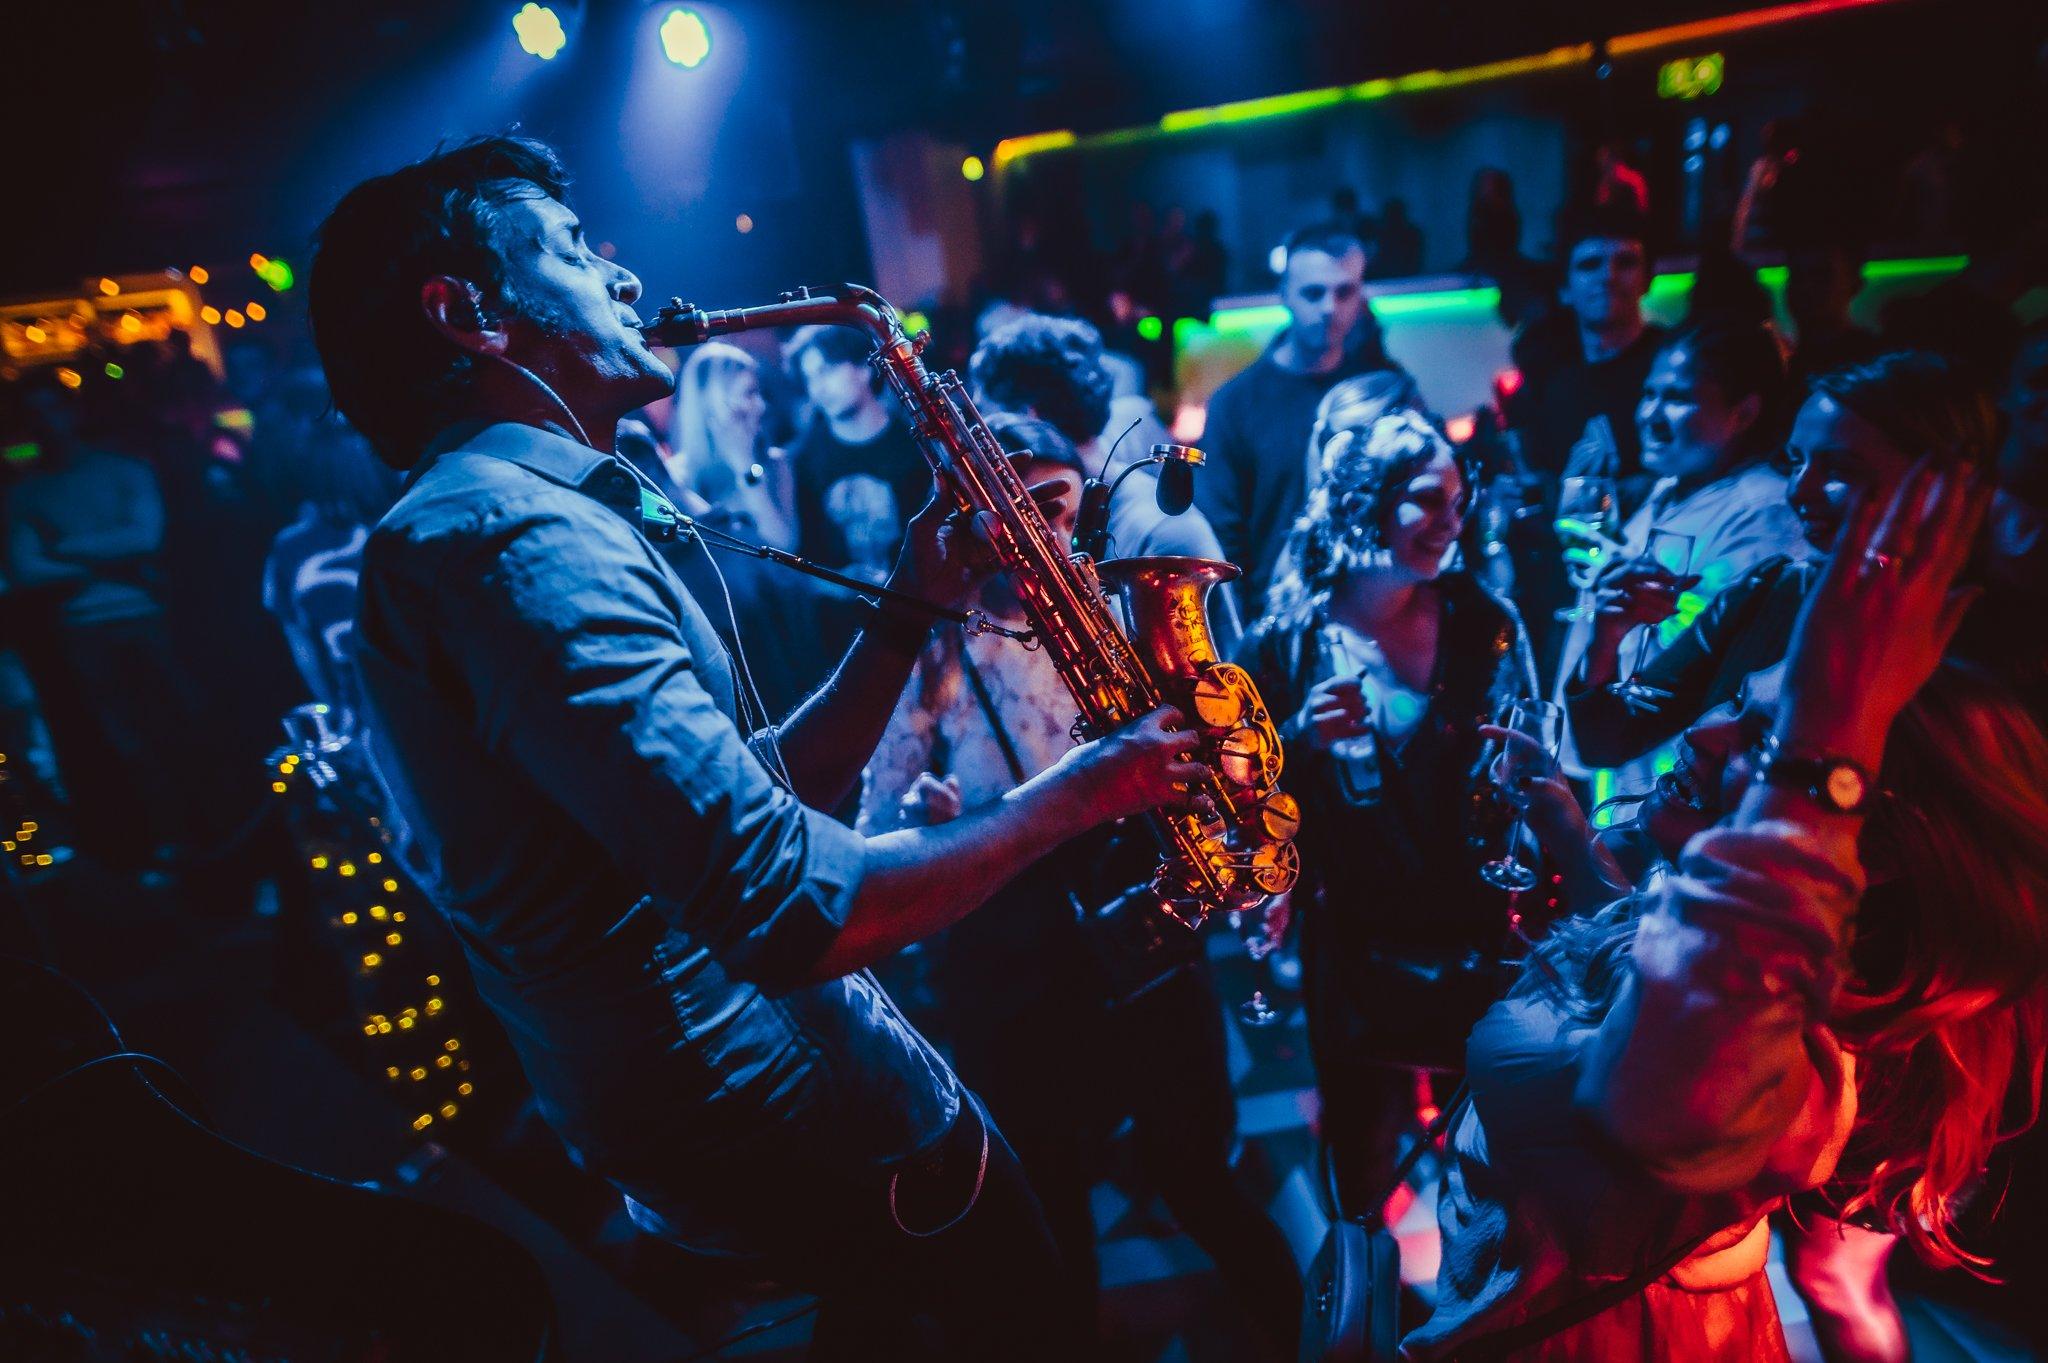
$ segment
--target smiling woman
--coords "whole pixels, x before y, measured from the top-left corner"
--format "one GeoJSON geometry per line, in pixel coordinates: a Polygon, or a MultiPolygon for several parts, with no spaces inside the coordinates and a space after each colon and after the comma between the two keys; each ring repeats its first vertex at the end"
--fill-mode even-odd
{"type": "MultiPolygon", "coordinates": [[[[1680,334],[1664,346],[1651,365],[1635,412],[1644,468],[1659,479],[1622,532],[1623,551],[1601,581],[1598,616],[1572,622],[1559,669],[1558,695],[1638,674],[1726,589],[1764,561],[1805,553],[1799,520],[1787,503],[1787,479],[1764,461],[1780,448],[1786,385],[1785,368],[1775,338],[1760,325],[1712,324],[1680,334]],[[1650,551],[1654,539],[1679,546],[1662,561],[1650,551]]],[[[1592,776],[1601,802],[1639,799],[1674,756],[1668,743],[1618,764],[1587,764],[1567,733],[1566,768],[1575,776],[1592,776]]]]}
{"type": "Polygon", "coordinates": [[[1296,889],[1311,1042],[1323,1104],[1323,1127],[1345,1212],[1362,1215],[1390,1180],[1397,1142],[1415,1105],[1414,1067],[1456,1071],[1465,1031],[1507,983],[1496,955],[1509,927],[1503,900],[1479,880],[1477,854],[1509,820],[1480,774],[1490,754],[1478,730],[1536,686],[1518,615],[1462,569],[1444,570],[1467,506],[1463,475],[1442,436],[1382,374],[1343,380],[1321,402],[1312,454],[1317,477],[1284,559],[1293,565],[1275,589],[1276,607],[1247,636],[1238,654],[1283,725],[1290,791],[1303,803],[1302,878],[1296,889]]]}
{"type": "MultiPolygon", "coordinates": [[[[1779,468],[1794,470],[1785,495],[1810,550],[1831,551],[1845,510],[1855,495],[1887,500],[1907,474],[1915,452],[1926,451],[1944,467],[1979,465],[1990,459],[1998,440],[1998,415],[1989,395],[1967,371],[1948,360],[1921,352],[1900,352],[1819,378],[1791,427],[1779,468]]],[[[1589,766],[1616,767],[1668,743],[1699,716],[1733,698],[1747,676],[1782,659],[1795,620],[1822,560],[1805,558],[1802,550],[1763,560],[1700,609],[1625,683],[1618,672],[1619,648],[1588,650],[1585,666],[1564,691],[1576,751],[1589,766]]],[[[1634,610],[1634,592],[1651,592],[1658,578],[1646,572],[1642,583],[1618,578],[1610,610],[1634,610]]],[[[1642,607],[1663,606],[1662,620],[1676,604],[1667,579],[1662,601],[1648,600],[1642,607]]],[[[1752,464],[1747,477],[1764,472],[1752,464]]]]}

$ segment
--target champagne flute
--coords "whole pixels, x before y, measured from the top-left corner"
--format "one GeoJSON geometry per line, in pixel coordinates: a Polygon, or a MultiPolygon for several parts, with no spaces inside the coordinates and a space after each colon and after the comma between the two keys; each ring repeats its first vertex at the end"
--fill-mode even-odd
{"type": "MultiPolygon", "coordinates": [[[[1515,701],[1504,727],[1533,739],[1537,752],[1531,752],[1526,744],[1506,742],[1492,765],[1490,776],[1496,783],[1510,789],[1523,776],[1548,776],[1556,767],[1562,738],[1563,714],[1559,705],[1546,701],[1527,699],[1515,701]]],[[[1526,825],[1526,816],[1519,813],[1508,837],[1505,854],[1480,866],[1479,875],[1489,886],[1512,892],[1525,892],[1537,886],[1537,871],[1517,858],[1526,825]]]]}
{"type": "Polygon", "coordinates": [[[1270,958],[1274,945],[1267,932],[1264,909],[1263,905],[1249,909],[1232,910],[1229,915],[1230,927],[1239,934],[1247,956],[1253,963],[1255,983],[1251,994],[1238,1004],[1238,1017],[1246,1027],[1261,1029],[1273,1026],[1282,1020],[1282,1013],[1271,1004],[1265,985],[1273,982],[1270,958]]]}
{"type": "Polygon", "coordinates": [[[1554,527],[1563,543],[1567,577],[1580,596],[1577,605],[1557,612],[1556,619],[1568,623],[1587,617],[1587,600],[1606,561],[1622,547],[1617,537],[1620,521],[1617,480],[1603,475],[1565,477],[1561,482],[1554,527]]]}

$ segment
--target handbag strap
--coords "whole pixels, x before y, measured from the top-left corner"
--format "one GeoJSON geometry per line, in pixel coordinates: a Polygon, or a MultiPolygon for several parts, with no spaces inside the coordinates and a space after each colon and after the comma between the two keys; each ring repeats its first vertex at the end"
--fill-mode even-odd
{"type": "Polygon", "coordinates": [[[1352,1218],[1369,1230],[1381,1221],[1385,1206],[1405,1181],[1424,1153],[1435,1146],[1456,1119],[1470,1103],[1469,1085],[1462,1083],[1452,1097],[1426,1127],[1423,1134],[1400,1159],[1386,1185],[1365,1211],[1356,1213],[1352,1218]]]}
{"type": "Polygon", "coordinates": [[[987,721],[1013,780],[1020,786],[1029,778],[1023,768],[1019,755],[1001,719],[984,678],[968,652],[968,640],[962,638],[959,658],[963,672],[987,721]]]}

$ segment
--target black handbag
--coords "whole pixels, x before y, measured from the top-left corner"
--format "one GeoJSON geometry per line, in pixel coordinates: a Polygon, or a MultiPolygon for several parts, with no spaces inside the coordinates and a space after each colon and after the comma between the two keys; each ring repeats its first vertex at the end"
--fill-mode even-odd
{"type": "Polygon", "coordinates": [[[1396,1363],[1401,1338],[1399,1248],[1381,1213],[1426,1150],[1433,1148],[1470,1101],[1463,1085],[1394,1168],[1393,1178],[1363,1213],[1343,1215],[1330,1166],[1325,1169],[1330,1206],[1338,1211],[1311,1266],[1304,1287],[1304,1310],[1300,1339],[1299,1363],[1396,1363]]]}

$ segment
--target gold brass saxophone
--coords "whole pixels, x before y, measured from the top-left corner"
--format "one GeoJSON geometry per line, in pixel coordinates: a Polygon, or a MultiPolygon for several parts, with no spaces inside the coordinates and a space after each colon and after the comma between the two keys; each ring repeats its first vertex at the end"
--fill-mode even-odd
{"type": "Polygon", "coordinates": [[[908,412],[916,443],[962,511],[991,513],[993,548],[1027,614],[1034,644],[1043,647],[1080,707],[1076,738],[1101,735],[1166,703],[1186,716],[1197,754],[1214,772],[1192,801],[1195,812],[1156,810],[1147,817],[1164,851],[1153,885],[1162,909],[1192,929],[1211,911],[1242,912],[1291,887],[1298,875],[1298,804],[1277,786],[1283,759],[1276,727],[1247,671],[1217,659],[1203,607],[1208,588],[1239,573],[1232,564],[1189,558],[1137,558],[1102,565],[1124,601],[1134,635],[1127,636],[1110,610],[1094,560],[1061,544],[954,371],[932,374],[919,358],[928,336],[907,336],[898,313],[873,290],[849,284],[831,291],[798,290],[769,305],[711,312],[673,300],[642,328],[650,343],[684,348],[730,332],[824,324],[858,328],[876,344],[870,360],[908,412]]]}

